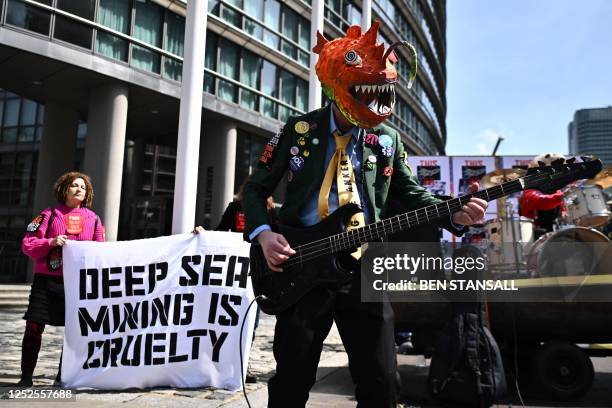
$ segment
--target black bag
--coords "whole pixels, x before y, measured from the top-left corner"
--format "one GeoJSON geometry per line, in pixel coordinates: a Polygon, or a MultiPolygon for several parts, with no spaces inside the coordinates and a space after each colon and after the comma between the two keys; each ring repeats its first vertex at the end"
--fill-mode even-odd
{"type": "Polygon", "coordinates": [[[428,379],[429,392],[440,403],[455,407],[489,407],[504,398],[507,390],[505,374],[500,352],[498,346],[488,328],[483,325],[481,315],[481,304],[455,304],[453,308],[453,315],[451,320],[442,331],[432,357],[428,379]]]}

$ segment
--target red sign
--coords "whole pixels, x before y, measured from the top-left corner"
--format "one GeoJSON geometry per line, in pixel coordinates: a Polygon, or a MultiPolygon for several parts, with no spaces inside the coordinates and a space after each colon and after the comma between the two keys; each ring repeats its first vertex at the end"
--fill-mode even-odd
{"type": "Polygon", "coordinates": [[[68,214],[64,216],[66,228],[66,233],[73,235],[77,235],[81,233],[83,229],[83,219],[82,215],[78,214],[68,214]]]}

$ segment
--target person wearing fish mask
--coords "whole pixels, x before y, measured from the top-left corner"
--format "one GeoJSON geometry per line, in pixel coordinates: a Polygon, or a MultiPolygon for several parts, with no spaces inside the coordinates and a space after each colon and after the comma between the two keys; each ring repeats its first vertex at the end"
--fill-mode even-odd
{"type": "MultiPolygon", "coordinates": [[[[409,87],[415,79],[417,61],[415,48],[403,40],[386,48],[376,43],[379,25],[377,21],[364,34],[359,26],[351,26],[344,37],[329,41],[319,33],[313,52],[320,55],[315,69],[324,91],[331,103],[321,109],[289,118],[282,130],[269,140],[260,157],[258,167],[245,187],[243,201],[246,222],[245,239],[262,248],[269,270],[281,274],[284,263],[296,253],[283,235],[273,231],[267,220],[266,200],[283,178],[288,178],[285,200],[279,214],[280,223],[296,227],[308,227],[318,224],[339,208],[350,203],[359,205],[362,210],[351,217],[346,229],[358,227],[385,219],[388,198],[393,197],[403,203],[406,211],[441,202],[419,185],[409,168],[406,154],[398,132],[383,123],[391,116],[395,102],[395,88],[400,86],[395,64],[399,60],[395,50],[407,46],[412,56],[409,87]]],[[[389,302],[362,302],[360,298],[360,280],[358,268],[353,279],[340,285],[317,285],[287,309],[277,314],[274,342],[274,355],[277,363],[275,375],[268,382],[269,407],[303,407],[308,399],[309,391],[314,383],[323,342],[335,321],[349,358],[349,366],[359,407],[395,407],[397,403],[397,372],[394,340],[393,313],[389,302]]],[[[473,197],[463,208],[438,224],[460,235],[464,225],[471,225],[483,217],[488,203],[473,197]]]]}

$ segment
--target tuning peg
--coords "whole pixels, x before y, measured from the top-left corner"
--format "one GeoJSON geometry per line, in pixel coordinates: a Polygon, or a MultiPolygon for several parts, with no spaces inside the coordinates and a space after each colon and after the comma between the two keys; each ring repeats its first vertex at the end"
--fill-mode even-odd
{"type": "Polygon", "coordinates": [[[551,165],[560,165],[564,164],[565,160],[564,158],[559,158],[552,161],[551,165]]]}
{"type": "Polygon", "coordinates": [[[576,157],[572,157],[568,159],[565,161],[569,164],[573,164],[576,160],[576,157]]]}
{"type": "Polygon", "coordinates": [[[546,165],[546,163],[542,161],[538,161],[538,165],[541,167],[545,167],[546,165]]]}

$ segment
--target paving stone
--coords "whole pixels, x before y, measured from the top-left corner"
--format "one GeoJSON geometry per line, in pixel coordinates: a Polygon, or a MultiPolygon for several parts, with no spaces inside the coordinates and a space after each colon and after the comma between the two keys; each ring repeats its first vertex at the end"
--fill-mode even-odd
{"type": "MultiPolygon", "coordinates": [[[[77,396],[77,405],[69,405],[74,408],[81,406],[89,408],[104,407],[129,402],[130,406],[146,406],[167,407],[180,405],[182,407],[217,407],[241,403],[244,398],[241,390],[234,393],[229,391],[210,388],[196,389],[157,388],[148,390],[137,390],[130,392],[80,391],[77,396]]],[[[0,345],[0,385],[6,386],[18,382],[20,376],[21,344],[26,322],[22,318],[24,310],[0,310],[0,322],[2,338],[0,345]]],[[[272,351],[272,345],[275,323],[274,317],[262,313],[250,353],[249,370],[258,377],[258,383],[246,385],[247,394],[259,393],[263,395],[267,394],[266,386],[267,380],[274,374],[275,364],[272,351]]],[[[51,386],[56,376],[63,342],[64,327],[47,326],[43,334],[41,349],[33,380],[35,386],[51,386]]],[[[340,337],[334,324],[324,345],[320,360],[324,361],[344,352],[340,337]]],[[[50,403],[44,407],[63,406],[63,403],[50,403]]]]}

